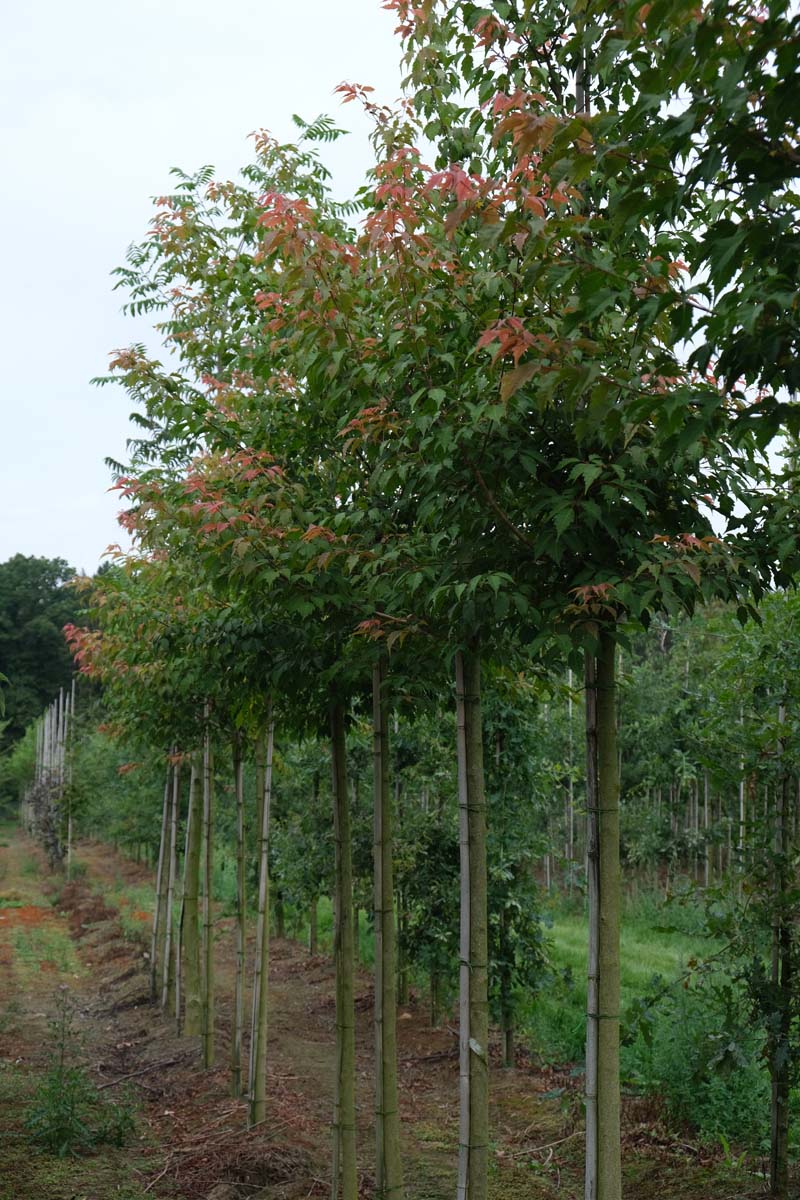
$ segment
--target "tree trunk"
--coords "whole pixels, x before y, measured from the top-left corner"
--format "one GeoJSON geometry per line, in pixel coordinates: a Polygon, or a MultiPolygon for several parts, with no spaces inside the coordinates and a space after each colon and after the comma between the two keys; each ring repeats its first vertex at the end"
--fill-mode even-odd
{"type": "Polygon", "coordinates": [[[210,727],[210,705],[205,705],[205,733],[203,763],[203,903],[202,919],[203,927],[203,1064],[208,1069],[214,1065],[215,1055],[214,1037],[215,1027],[214,976],[213,863],[214,811],[213,776],[213,760],[210,727]]]}
{"type": "Polygon", "coordinates": [[[250,1124],[264,1122],[266,1115],[266,1076],[268,1020],[269,918],[269,846],[274,736],[274,723],[271,701],[268,712],[268,730],[266,739],[260,736],[257,746],[257,775],[261,788],[258,806],[261,817],[259,832],[259,889],[255,957],[249,1083],[251,1100],[250,1124]]]}
{"type": "Polygon", "coordinates": [[[460,956],[460,1128],[457,1200],[486,1200],[488,1185],[488,1011],[487,968],[488,956],[486,806],[484,785],[480,687],[480,658],[476,648],[456,654],[457,730],[461,873],[460,956]]]}
{"type": "Polygon", "coordinates": [[[332,698],[330,710],[335,852],[335,908],[334,953],[336,973],[336,1069],[333,1129],[334,1139],[332,1194],[334,1200],[341,1193],[342,1200],[358,1200],[355,1113],[355,1030],[352,889],[352,856],[346,754],[345,708],[340,699],[332,698]]]}
{"type": "Polygon", "coordinates": [[[615,692],[615,644],[608,631],[600,632],[597,660],[587,655],[586,706],[587,775],[587,808],[589,820],[589,960],[587,1010],[586,1099],[587,1121],[585,1200],[621,1200],[619,1050],[620,948],[619,786],[615,692]]]}
{"type": "Polygon", "coordinates": [[[568,778],[567,797],[567,843],[566,850],[569,894],[572,894],[574,878],[575,840],[574,766],[573,719],[573,673],[571,667],[568,672],[568,778]]]}
{"type": "MultiPolygon", "coordinates": [[[[738,791],[739,803],[738,832],[738,842],[737,846],[739,862],[738,864],[740,872],[744,871],[745,858],[746,824],[745,763],[742,755],[739,762],[740,772],[740,778],[738,791]]],[[[739,724],[742,728],[744,723],[743,707],[740,706],[739,724]]],[[[740,736],[743,738],[743,728],[740,736]]]]}
{"type": "Polygon", "coordinates": [[[171,993],[174,997],[173,934],[173,909],[175,884],[177,873],[177,831],[180,801],[180,766],[177,762],[173,768],[173,778],[172,797],[170,809],[166,904],[165,909],[165,928],[161,999],[161,1009],[168,1011],[171,993]]]}
{"type": "Polygon", "coordinates": [[[374,1012],[376,1075],[375,1109],[376,1113],[376,1195],[383,1198],[401,1197],[403,1192],[398,1101],[396,1026],[396,948],[394,910],[392,813],[389,772],[390,768],[388,714],[386,691],[386,661],[382,658],[374,667],[373,676],[374,907],[375,952],[374,1012]]]}
{"type": "MultiPolygon", "coordinates": [[[[777,788],[774,841],[775,858],[772,943],[772,987],[776,1012],[769,1044],[771,1087],[770,1184],[770,1194],[777,1200],[789,1200],[789,1130],[792,1053],[791,1041],[792,1023],[793,958],[791,925],[787,907],[791,902],[787,894],[791,888],[790,869],[791,840],[790,835],[790,778],[787,766],[781,761],[782,775],[777,788]]],[[[785,710],[782,704],[778,713],[781,726],[785,724],[785,710]]],[[[784,757],[785,748],[782,739],[778,748],[780,760],[784,757]]]]}
{"type": "Polygon", "coordinates": [[[156,895],[151,943],[150,966],[150,996],[154,1002],[159,995],[158,979],[158,965],[162,962],[165,922],[167,870],[166,866],[168,855],[170,799],[172,767],[168,763],[163,798],[162,817],[156,885],[156,895]]]}
{"type": "Polygon", "coordinates": [[[703,779],[704,783],[703,798],[703,823],[704,835],[703,866],[704,888],[710,887],[711,869],[710,822],[709,772],[705,769],[703,779]]]}
{"type": "Polygon", "coordinates": [[[184,870],[183,925],[182,937],[185,1008],[183,1031],[188,1036],[199,1036],[202,1031],[203,998],[202,994],[199,897],[200,865],[202,841],[202,766],[196,754],[192,761],[184,870]]]}
{"type": "Polygon", "coordinates": [[[235,1098],[242,1095],[242,1042],[244,1018],[245,964],[246,931],[245,852],[244,791],[241,733],[237,732],[233,741],[233,761],[236,813],[237,893],[235,936],[236,968],[235,978],[234,1015],[231,1046],[231,1093],[235,1098]]]}

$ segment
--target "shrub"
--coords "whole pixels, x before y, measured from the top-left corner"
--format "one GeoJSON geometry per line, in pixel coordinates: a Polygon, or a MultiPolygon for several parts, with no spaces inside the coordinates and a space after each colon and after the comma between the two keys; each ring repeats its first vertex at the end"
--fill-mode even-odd
{"type": "Polygon", "coordinates": [[[760,1150],[768,1136],[769,1102],[769,1080],[763,1066],[763,1032],[751,1026],[743,990],[727,976],[705,977],[688,987],[677,987],[649,1012],[638,1038],[628,1052],[634,1075],[645,1090],[661,1094],[673,1119],[690,1124],[704,1139],[723,1140],[760,1150]]]}

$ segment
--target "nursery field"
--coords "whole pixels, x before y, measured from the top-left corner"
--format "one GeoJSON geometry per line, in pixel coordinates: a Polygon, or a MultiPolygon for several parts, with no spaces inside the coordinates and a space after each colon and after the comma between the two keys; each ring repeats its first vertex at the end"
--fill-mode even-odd
{"type": "MultiPolygon", "coordinates": [[[[0,1022],[0,1195],[5,1200],[144,1200],[145,1196],[181,1197],[187,1200],[297,1199],[328,1193],[328,1138],[333,1095],[333,963],[324,953],[312,958],[300,942],[273,940],[267,1119],[262,1127],[246,1129],[246,1104],[229,1096],[226,1035],[233,992],[234,962],[231,920],[220,914],[215,928],[218,957],[218,1068],[203,1072],[196,1042],[175,1037],[174,1023],[149,1004],[146,953],[151,872],[95,842],[78,846],[76,880],[67,884],[49,875],[38,847],[16,829],[7,827],[0,838],[0,964],[2,983],[0,1022]],[[47,1119],[112,1131],[62,1156],[36,1141],[47,1119]],[[69,1069],[85,1083],[85,1098],[71,1114],[53,1093],[53,1072],[62,1049],[69,1069]]],[[[581,1075],[567,1064],[544,1066],[538,1058],[520,1050],[515,1070],[493,1065],[491,1089],[492,1148],[490,1196],[575,1199],[582,1194],[581,1075]]],[[[407,1194],[420,1200],[443,1200],[454,1191],[457,1141],[457,1047],[452,1024],[430,1029],[426,1003],[412,999],[399,1015],[400,1099],[407,1194]]],[[[658,1103],[630,1095],[624,1103],[623,1136],[626,1196],[737,1199],[763,1193],[752,1160],[745,1170],[718,1146],[700,1144],[663,1120],[658,1103]]],[[[371,985],[364,969],[356,982],[359,1139],[365,1164],[370,1162],[371,985]]],[[[666,935],[647,952],[647,970],[678,971],[693,948],[691,938],[666,935]]],[[[580,974],[579,917],[555,920],[552,933],[556,954],[580,974]]],[[[634,928],[625,946],[623,976],[635,984],[647,943],[634,928]]],[[[373,1181],[367,1165],[359,1181],[362,1195],[371,1195],[373,1181]]]]}

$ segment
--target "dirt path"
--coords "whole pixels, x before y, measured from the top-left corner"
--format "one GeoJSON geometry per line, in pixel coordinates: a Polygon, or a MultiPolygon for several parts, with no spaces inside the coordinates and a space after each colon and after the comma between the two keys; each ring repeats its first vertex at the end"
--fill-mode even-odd
{"type": "MultiPolygon", "coordinates": [[[[0,1101],[0,1200],[143,1200],[150,1196],[205,1200],[301,1200],[328,1193],[334,1023],[332,963],[287,940],[271,943],[268,1119],[263,1126],[247,1132],[244,1103],[229,1096],[227,1065],[233,977],[233,938],[230,920],[217,922],[217,1070],[202,1071],[196,1040],[176,1038],[174,1027],[148,1000],[146,956],[149,916],[141,901],[152,873],[100,845],[85,842],[77,851],[85,875],[67,886],[49,882],[40,853],[19,831],[7,829],[0,844],[0,1101]],[[52,1052],[47,1029],[59,990],[68,987],[91,1076],[113,1094],[131,1086],[141,1108],[137,1141],[125,1149],[65,1162],[32,1152],[20,1115],[52,1052]]],[[[575,1200],[582,1195],[582,1137],[577,1080],[521,1062],[516,1070],[493,1072],[492,1125],[495,1140],[490,1193],[492,1200],[575,1200]]],[[[410,1005],[399,1017],[400,1095],[408,1200],[449,1200],[454,1193],[457,1144],[457,1042],[452,1029],[430,1030],[424,1006],[410,1005]]],[[[652,1114],[634,1101],[626,1107],[626,1200],[745,1198],[743,1182],[652,1126],[652,1114]]],[[[363,1195],[371,1194],[372,1031],[370,978],[362,972],[357,990],[359,1135],[363,1195]]]]}

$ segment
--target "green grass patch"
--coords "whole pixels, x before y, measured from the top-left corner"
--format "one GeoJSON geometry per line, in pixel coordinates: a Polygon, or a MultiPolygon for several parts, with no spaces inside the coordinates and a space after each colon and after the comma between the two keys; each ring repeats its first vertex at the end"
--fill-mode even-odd
{"type": "Polygon", "coordinates": [[[29,878],[37,878],[40,874],[39,862],[32,855],[25,855],[22,859],[19,868],[19,873],[22,877],[29,878]]]}
{"type": "Polygon", "coordinates": [[[86,877],[88,870],[86,863],[73,855],[69,868],[69,881],[72,882],[86,877]]]}
{"type": "Polygon", "coordinates": [[[68,933],[59,927],[49,926],[41,927],[18,927],[13,930],[13,944],[16,962],[25,970],[41,969],[44,964],[48,964],[60,973],[76,975],[82,971],[73,943],[68,933]]]}
{"type": "MultiPolygon", "coordinates": [[[[546,932],[551,944],[551,959],[556,975],[555,983],[534,997],[523,1019],[525,1034],[532,1047],[550,1062],[580,1062],[584,1056],[588,924],[583,912],[556,910],[550,915],[551,925],[546,932]]],[[[659,980],[667,983],[676,980],[685,972],[690,959],[702,958],[714,952],[715,944],[699,935],[667,927],[668,916],[662,910],[660,922],[654,921],[649,902],[642,913],[628,913],[623,921],[621,943],[621,982],[623,1015],[632,1003],[653,990],[659,980]]]]}
{"type": "MultiPolygon", "coordinates": [[[[126,884],[118,875],[116,887],[109,890],[98,884],[94,889],[110,907],[117,909],[119,923],[125,937],[132,941],[147,942],[152,928],[152,916],[155,904],[155,889],[150,883],[126,884]],[[148,916],[147,921],[142,917],[145,912],[148,916]]],[[[179,908],[179,897],[175,907],[175,917],[176,921],[179,908]]]]}
{"type": "MultiPolygon", "coordinates": [[[[626,905],[621,941],[622,1081],[628,1090],[660,1095],[676,1128],[688,1125],[702,1141],[763,1153],[768,1142],[769,1082],[764,1057],[764,1030],[753,1024],[750,1002],[742,982],[718,965],[689,970],[689,965],[711,960],[721,945],[702,933],[702,909],[690,900],[681,905],[665,903],[661,897],[648,894],[626,905]]],[[[549,938],[554,976],[523,1010],[520,1033],[534,1051],[551,1063],[574,1064],[581,1071],[585,1053],[587,941],[587,919],[577,903],[559,904],[556,900],[550,912],[549,938]]],[[[800,1117],[800,1092],[792,1095],[792,1117],[800,1117]]]]}

